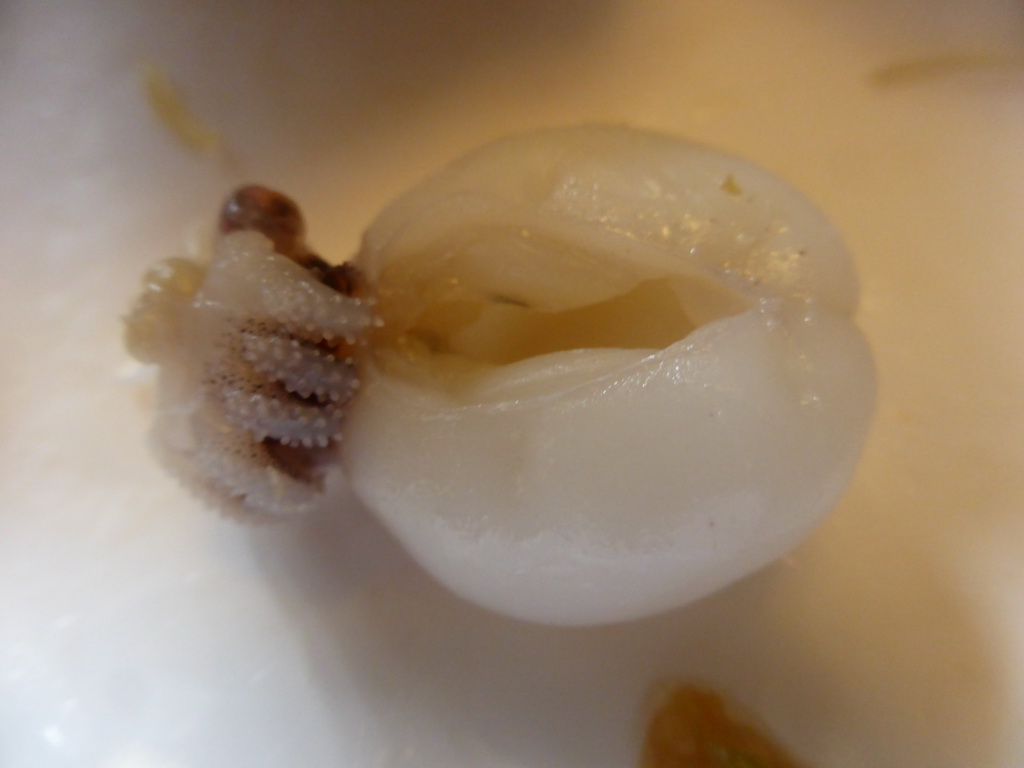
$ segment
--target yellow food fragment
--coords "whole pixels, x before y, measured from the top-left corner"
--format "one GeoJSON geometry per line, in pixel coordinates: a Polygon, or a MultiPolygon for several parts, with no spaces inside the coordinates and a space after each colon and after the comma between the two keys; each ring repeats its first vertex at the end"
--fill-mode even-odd
{"type": "Polygon", "coordinates": [[[645,737],[640,768],[801,768],[800,764],[791,757],[765,733],[753,725],[735,718],[721,697],[710,690],[686,685],[672,688],[651,719],[645,737]]]}
{"type": "Polygon", "coordinates": [[[220,134],[206,125],[189,110],[180,91],[171,80],[165,71],[153,64],[147,64],[143,71],[143,85],[149,107],[163,126],[186,148],[212,155],[219,151],[221,142],[220,134]]]}
{"type": "Polygon", "coordinates": [[[743,191],[732,174],[727,174],[720,186],[721,189],[728,194],[734,196],[742,195],[743,191]]]}
{"type": "Polygon", "coordinates": [[[1011,70],[1024,68],[1024,58],[1017,56],[990,54],[950,53],[933,56],[911,59],[895,62],[877,69],[869,74],[868,79],[872,85],[882,87],[915,83],[921,81],[981,70],[1011,70]]]}

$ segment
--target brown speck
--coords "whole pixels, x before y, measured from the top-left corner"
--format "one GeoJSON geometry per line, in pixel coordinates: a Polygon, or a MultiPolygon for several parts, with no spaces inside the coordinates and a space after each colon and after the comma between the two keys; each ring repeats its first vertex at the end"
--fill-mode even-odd
{"type": "Polygon", "coordinates": [[[339,265],[328,267],[321,278],[323,283],[346,296],[356,296],[365,285],[365,281],[360,270],[350,263],[344,263],[339,265]]]}

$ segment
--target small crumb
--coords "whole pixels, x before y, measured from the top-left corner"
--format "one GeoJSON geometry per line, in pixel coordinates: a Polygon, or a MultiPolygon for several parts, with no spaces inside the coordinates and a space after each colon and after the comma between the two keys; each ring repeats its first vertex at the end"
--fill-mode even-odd
{"type": "Polygon", "coordinates": [[[867,75],[868,82],[874,87],[886,87],[906,85],[953,75],[986,70],[1024,70],[1024,58],[1017,56],[994,54],[960,53],[947,53],[910,59],[895,62],[876,69],[867,75]]]}
{"type": "Polygon", "coordinates": [[[150,63],[143,68],[142,79],[148,105],[161,124],[186,148],[210,155],[217,155],[221,147],[221,138],[219,133],[206,125],[189,110],[180,91],[162,68],[150,63]]]}
{"type": "Polygon", "coordinates": [[[743,192],[743,191],[732,174],[727,174],[720,186],[721,189],[728,194],[734,196],[740,196],[743,192]]]}
{"type": "Polygon", "coordinates": [[[667,690],[648,727],[639,768],[800,768],[800,764],[791,757],[760,728],[737,717],[721,696],[710,690],[690,685],[678,685],[667,690]]]}

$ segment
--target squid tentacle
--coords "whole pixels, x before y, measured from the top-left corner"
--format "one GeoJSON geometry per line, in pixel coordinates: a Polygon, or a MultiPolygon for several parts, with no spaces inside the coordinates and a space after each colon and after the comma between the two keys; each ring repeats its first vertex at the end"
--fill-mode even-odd
{"type": "Polygon", "coordinates": [[[314,399],[303,399],[291,393],[277,381],[257,375],[257,371],[238,357],[229,357],[211,366],[209,376],[211,396],[223,409],[226,420],[259,440],[269,437],[288,445],[293,443],[308,446],[326,446],[329,441],[339,438],[344,414],[344,403],[330,400],[322,403],[314,399]]]}
{"type": "Polygon", "coordinates": [[[258,187],[243,187],[230,197],[222,210],[216,249],[208,267],[185,259],[171,259],[149,276],[144,293],[127,321],[130,346],[140,360],[160,365],[158,392],[162,416],[154,428],[154,440],[165,463],[186,485],[212,505],[232,512],[277,517],[294,515],[314,506],[320,497],[350,401],[359,386],[358,360],[367,330],[374,326],[373,298],[352,296],[362,279],[352,267],[332,267],[305,247],[303,221],[294,203],[278,193],[258,187]]]}
{"type": "Polygon", "coordinates": [[[340,359],[330,352],[322,350],[307,342],[286,335],[243,332],[241,336],[242,356],[260,374],[280,381],[288,391],[304,398],[316,397],[320,400],[329,400],[336,403],[347,401],[359,384],[352,357],[340,359]]]}

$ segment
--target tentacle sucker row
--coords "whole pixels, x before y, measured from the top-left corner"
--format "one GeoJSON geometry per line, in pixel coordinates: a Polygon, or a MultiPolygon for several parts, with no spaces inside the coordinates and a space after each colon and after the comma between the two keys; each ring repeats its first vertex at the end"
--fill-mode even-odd
{"type": "Polygon", "coordinates": [[[299,514],[317,504],[349,403],[359,385],[358,361],[366,332],[373,324],[372,299],[353,295],[360,282],[352,267],[332,267],[306,247],[301,213],[291,200],[266,188],[249,186],[236,191],[223,206],[215,251],[209,266],[178,258],[169,260],[148,275],[146,289],[128,320],[130,350],[142,360],[160,365],[158,422],[153,432],[159,453],[176,476],[222,509],[280,517],[299,514]]]}

